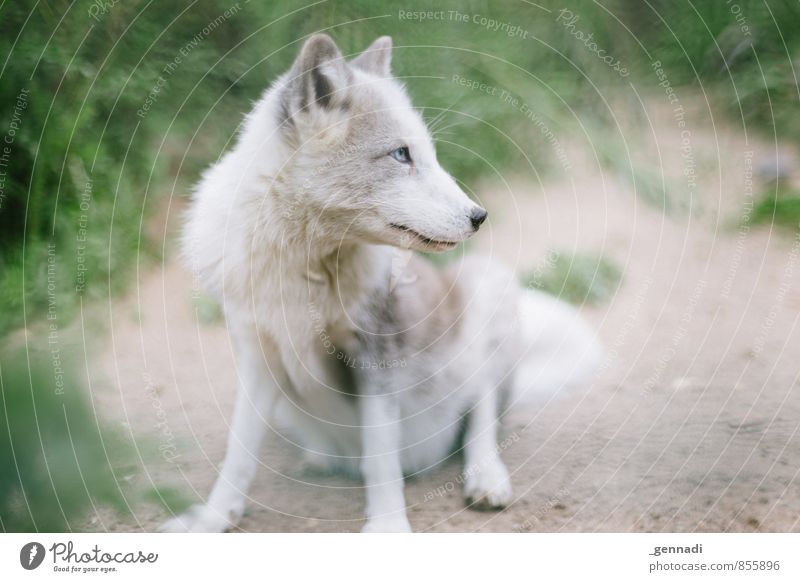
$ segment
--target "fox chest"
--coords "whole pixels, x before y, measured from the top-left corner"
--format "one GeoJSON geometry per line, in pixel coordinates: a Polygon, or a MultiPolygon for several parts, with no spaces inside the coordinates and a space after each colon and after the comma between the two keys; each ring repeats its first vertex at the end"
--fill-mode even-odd
{"type": "Polygon", "coordinates": [[[354,348],[356,322],[361,319],[360,312],[363,308],[358,299],[338,293],[329,286],[303,279],[302,281],[289,281],[283,279],[278,286],[264,290],[252,305],[260,328],[274,336],[290,337],[304,344],[312,343],[322,345],[328,350],[331,343],[341,349],[350,351],[354,348]]]}

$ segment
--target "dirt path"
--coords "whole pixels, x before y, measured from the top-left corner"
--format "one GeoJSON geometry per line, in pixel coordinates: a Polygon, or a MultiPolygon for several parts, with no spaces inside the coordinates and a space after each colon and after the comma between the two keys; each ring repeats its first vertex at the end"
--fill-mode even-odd
{"type": "MultiPolygon", "coordinates": [[[[746,151],[754,150],[754,161],[770,148],[745,144],[735,133],[695,133],[694,152],[705,171],[697,180],[692,208],[669,217],[636,196],[631,187],[584,159],[585,171],[542,187],[518,181],[485,197],[492,221],[477,245],[525,271],[541,263],[548,250],[600,252],[624,268],[624,285],[608,305],[583,310],[609,348],[610,356],[602,374],[591,386],[535,408],[516,411],[506,423],[503,456],[511,472],[517,501],[501,513],[477,513],[463,508],[457,461],[407,484],[410,524],[419,531],[800,531],[800,329],[800,241],[766,227],[739,231],[731,221],[748,197],[746,151]]],[[[235,385],[232,347],[222,325],[198,325],[192,306],[192,278],[172,260],[163,268],[144,273],[135,294],[112,305],[112,334],[92,375],[94,390],[105,409],[134,432],[158,443],[167,459],[141,468],[133,478],[177,484],[198,501],[207,496],[223,456],[235,385]]],[[[270,437],[241,529],[248,531],[358,531],[364,495],[358,481],[313,473],[284,440],[270,437]]],[[[679,134],[658,111],[659,161],[680,177],[679,134]]],[[[137,524],[106,516],[94,524],[100,530],[152,529],[167,516],[153,505],[137,509],[137,524]]]]}

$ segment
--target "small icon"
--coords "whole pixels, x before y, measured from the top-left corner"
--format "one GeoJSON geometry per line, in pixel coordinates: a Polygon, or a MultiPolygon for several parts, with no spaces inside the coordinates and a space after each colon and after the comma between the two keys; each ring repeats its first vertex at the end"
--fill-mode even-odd
{"type": "Polygon", "coordinates": [[[32,570],[37,568],[43,561],[45,557],[45,549],[43,545],[37,542],[29,542],[23,546],[20,552],[20,562],[23,568],[27,570],[32,570]]]}

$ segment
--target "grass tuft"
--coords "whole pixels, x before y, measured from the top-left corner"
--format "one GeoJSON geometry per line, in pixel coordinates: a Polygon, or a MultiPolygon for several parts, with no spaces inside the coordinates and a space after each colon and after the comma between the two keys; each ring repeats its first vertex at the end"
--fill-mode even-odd
{"type": "Polygon", "coordinates": [[[576,254],[550,253],[547,266],[540,270],[526,274],[523,278],[523,285],[544,291],[561,299],[577,305],[586,304],[594,305],[603,303],[611,299],[622,281],[622,270],[608,259],[590,254],[576,254]]]}

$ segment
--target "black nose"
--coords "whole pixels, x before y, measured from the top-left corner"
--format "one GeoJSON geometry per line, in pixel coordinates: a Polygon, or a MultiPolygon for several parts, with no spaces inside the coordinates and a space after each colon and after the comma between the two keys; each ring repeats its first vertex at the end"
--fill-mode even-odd
{"type": "Polygon", "coordinates": [[[486,210],[482,208],[478,207],[471,212],[470,218],[473,229],[477,231],[485,220],[487,218],[488,214],[486,210]]]}

